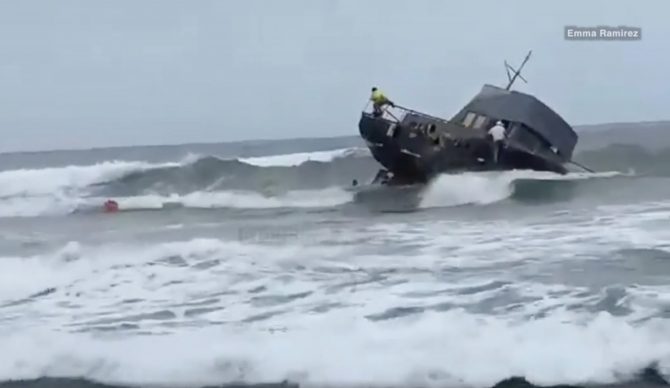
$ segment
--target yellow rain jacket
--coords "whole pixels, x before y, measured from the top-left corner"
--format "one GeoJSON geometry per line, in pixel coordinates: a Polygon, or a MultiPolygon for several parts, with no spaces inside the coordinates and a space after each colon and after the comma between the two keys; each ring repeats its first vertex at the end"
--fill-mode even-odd
{"type": "Polygon", "coordinates": [[[376,91],[372,92],[371,101],[377,104],[380,104],[388,101],[388,100],[384,94],[379,90],[374,90],[376,91]]]}

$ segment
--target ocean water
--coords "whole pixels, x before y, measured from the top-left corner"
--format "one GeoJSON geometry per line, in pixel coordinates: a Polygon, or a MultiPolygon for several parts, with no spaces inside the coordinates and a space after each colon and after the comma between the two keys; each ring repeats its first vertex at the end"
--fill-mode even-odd
{"type": "Polygon", "coordinates": [[[582,152],[577,157],[599,172],[562,175],[525,171],[443,175],[425,189],[373,189],[366,187],[379,167],[356,138],[216,146],[148,147],[107,150],[0,155],[0,387],[99,387],[106,386],[187,387],[253,385],[324,387],[434,387],[666,385],[670,365],[670,152],[646,150],[642,145],[608,145],[604,134],[602,148],[582,152]],[[109,198],[119,202],[120,212],[104,213],[101,205],[109,198]]]}

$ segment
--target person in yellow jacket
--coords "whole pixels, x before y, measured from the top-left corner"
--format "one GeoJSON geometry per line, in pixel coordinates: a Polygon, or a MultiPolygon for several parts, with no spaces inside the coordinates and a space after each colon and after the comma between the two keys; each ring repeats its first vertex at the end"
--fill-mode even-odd
{"type": "Polygon", "coordinates": [[[370,100],[373,102],[373,112],[374,116],[378,117],[383,114],[382,107],[385,105],[395,106],[393,102],[388,99],[378,88],[372,86],[372,92],[370,100]]]}

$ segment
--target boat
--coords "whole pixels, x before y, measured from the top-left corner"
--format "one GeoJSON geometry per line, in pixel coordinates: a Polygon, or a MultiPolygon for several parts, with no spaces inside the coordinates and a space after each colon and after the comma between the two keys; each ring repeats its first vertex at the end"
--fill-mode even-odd
{"type": "Polygon", "coordinates": [[[439,174],[472,171],[516,170],[523,169],[566,174],[570,163],[575,164],[586,170],[591,170],[571,160],[579,137],[574,130],[563,118],[535,96],[510,89],[517,77],[528,82],[519,74],[533,51],[529,51],[520,67],[517,71],[505,61],[509,81],[505,88],[487,84],[459,111],[449,120],[393,104],[380,114],[363,110],[358,124],[360,134],[375,159],[382,167],[372,182],[390,185],[402,185],[425,184],[439,174]],[[506,137],[500,146],[495,144],[488,130],[500,121],[505,128],[506,137]]]}

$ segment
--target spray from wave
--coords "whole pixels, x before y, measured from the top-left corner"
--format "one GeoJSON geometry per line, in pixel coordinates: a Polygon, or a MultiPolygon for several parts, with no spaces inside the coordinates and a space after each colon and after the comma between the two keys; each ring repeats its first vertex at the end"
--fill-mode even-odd
{"type": "Polygon", "coordinates": [[[572,173],[565,175],[559,175],[547,172],[522,170],[494,172],[477,172],[458,174],[443,174],[431,183],[421,195],[420,208],[445,207],[476,204],[484,205],[495,203],[513,197],[518,191],[521,183],[573,182],[581,180],[616,177],[624,174],[617,172],[589,173],[572,173]]]}

